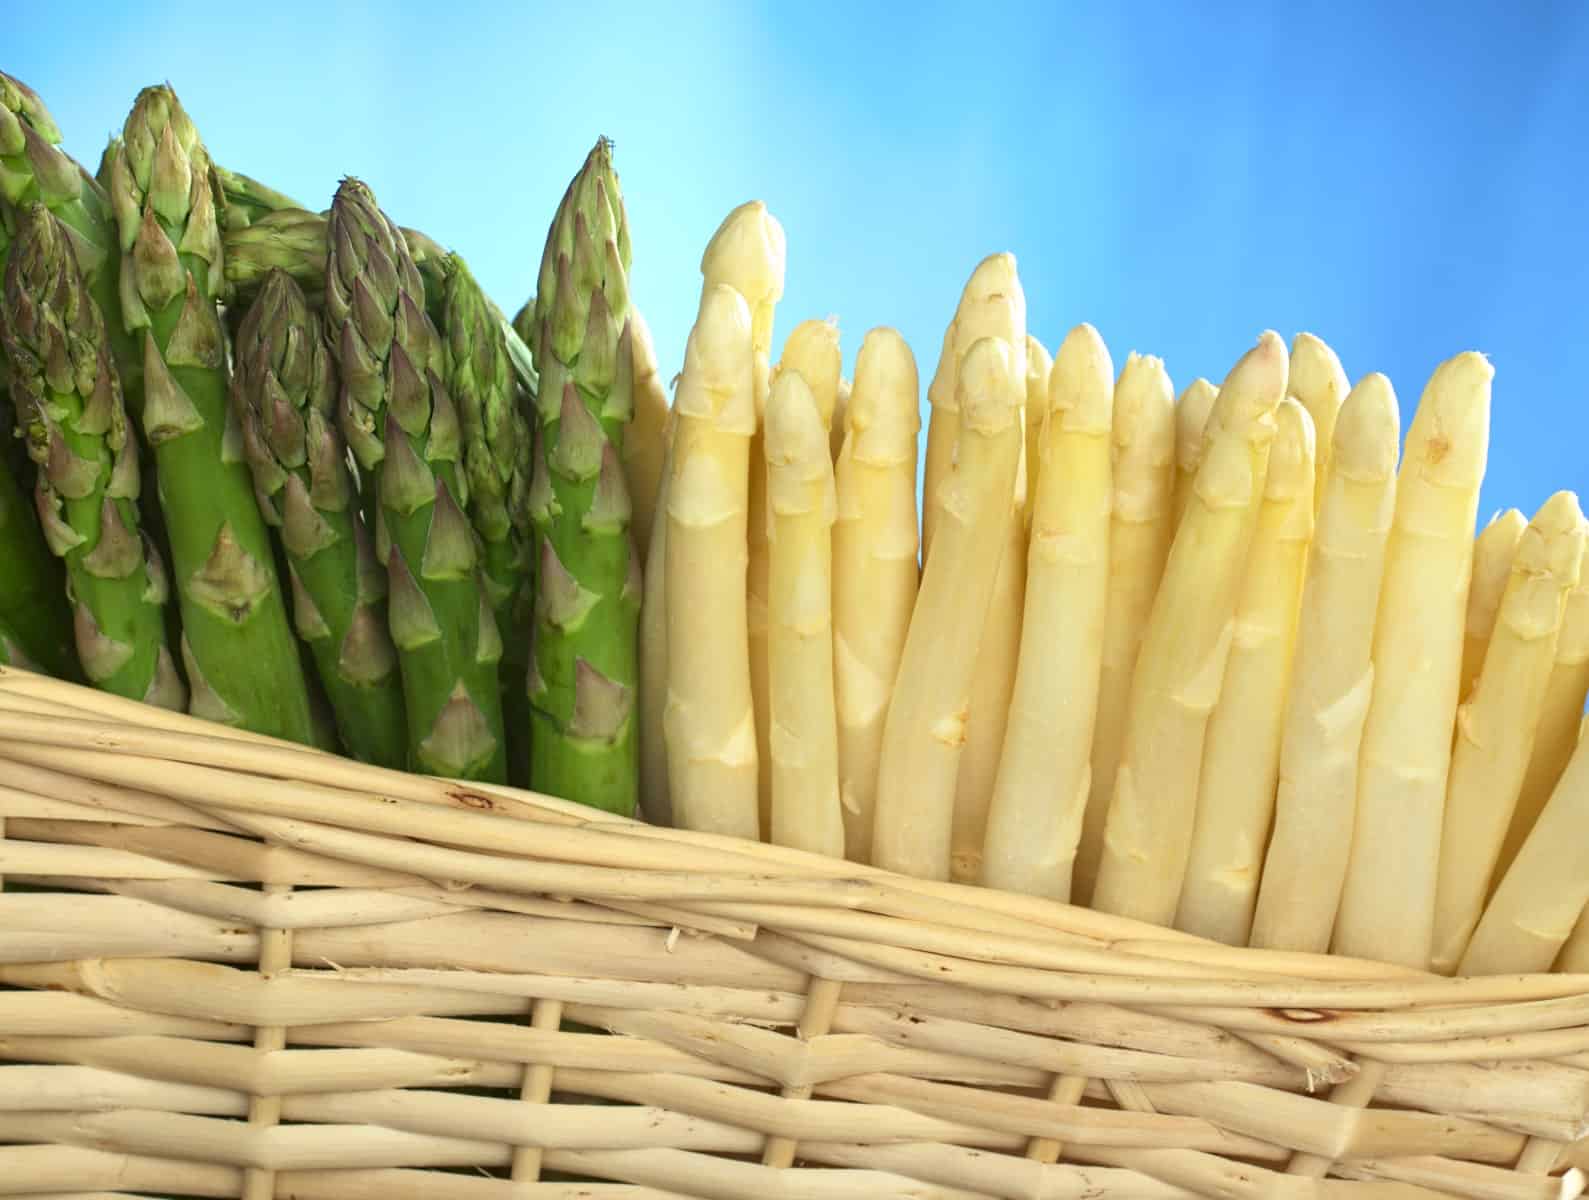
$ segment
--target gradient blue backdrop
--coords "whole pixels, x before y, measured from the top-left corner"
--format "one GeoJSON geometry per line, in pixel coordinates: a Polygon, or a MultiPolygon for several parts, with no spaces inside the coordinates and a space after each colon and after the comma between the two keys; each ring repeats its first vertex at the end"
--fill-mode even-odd
{"type": "Polygon", "coordinates": [[[1431,368],[1461,348],[1487,351],[1497,368],[1490,466],[1481,515],[1506,504],[1531,512],[1552,490],[1589,484],[1584,350],[1589,349],[1589,4],[862,4],[372,4],[275,0],[259,6],[80,3],[8,24],[3,66],[37,88],[56,116],[71,151],[91,166],[141,84],[171,81],[218,159],[323,208],[343,173],[366,178],[390,213],[460,251],[508,312],[530,293],[547,223],[563,188],[598,133],[613,136],[634,232],[633,293],[654,327],[665,374],[676,372],[699,290],[698,255],[723,214],[745,198],[764,198],[789,234],[789,271],[777,338],[806,316],[840,317],[848,368],[866,328],[895,325],[916,349],[924,389],[965,276],[984,253],[1010,249],[1020,262],[1033,332],[1052,348],[1078,320],[1098,326],[1119,364],[1132,349],[1164,356],[1178,390],[1199,373],[1217,379],[1263,328],[1316,331],[1338,350],[1352,378],[1381,369],[1396,383],[1406,423],[1431,368]]]}

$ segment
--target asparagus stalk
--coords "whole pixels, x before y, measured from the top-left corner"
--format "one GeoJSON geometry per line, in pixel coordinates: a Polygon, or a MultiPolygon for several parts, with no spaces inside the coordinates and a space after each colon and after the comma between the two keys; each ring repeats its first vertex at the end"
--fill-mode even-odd
{"type": "Polygon", "coordinates": [[[1558,970],[1573,972],[1589,971],[1589,922],[1582,919],[1589,902],[1589,740],[1580,736],[1567,766],[1539,817],[1486,909],[1455,970],[1459,976],[1530,973],[1548,971],[1554,961],[1558,970]]]}
{"type": "Polygon", "coordinates": [[[1510,508],[1495,514],[1480,532],[1474,543],[1472,574],[1469,587],[1459,697],[1466,701],[1478,679],[1495,625],[1503,593],[1510,577],[1513,561],[1528,520],[1517,508],[1510,508]]]}
{"type": "Polygon", "coordinates": [[[504,331],[464,260],[452,255],[445,277],[442,331],[449,347],[447,386],[461,419],[465,507],[479,540],[482,584],[503,644],[500,672],[510,780],[523,787],[533,782],[530,749],[533,718],[528,689],[532,622],[529,588],[529,557],[532,532],[528,495],[532,471],[532,432],[519,400],[504,331]]]}
{"type": "Polygon", "coordinates": [[[1052,356],[1037,338],[1028,333],[1026,340],[1026,401],[1023,414],[1025,432],[1024,463],[1026,482],[1026,497],[1022,515],[1023,528],[1030,530],[1035,508],[1040,475],[1044,432],[1049,413],[1050,379],[1054,364],[1052,356]]]}
{"type": "MultiPolygon", "coordinates": [[[[769,551],[769,689],[771,724],[772,794],[770,841],[836,857],[844,856],[845,836],[840,804],[833,668],[831,531],[836,504],[828,428],[803,371],[784,368],[773,381],[765,421],[768,480],[769,551]]],[[[839,372],[831,372],[835,392],[839,372]]]]}
{"type": "Polygon", "coordinates": [[[830,431],[830,450],[833,459],[836,465],[842,449],[848,427],[847,414],[853,388],[852,381],[841,376],[836,396],[830,431]]]}
{"type": "Polygon", "coordinates": [[[1410,428],[1397,486],[1396,512],[1388,544],[1373,647],[1374,687],[1362,738],[1354,838],[1332,946],[1337,952],[1426,970],[1430,960],[1443,809],[1447,791],[1478,495],[1486,462],[1493,367],[1480,355],[1469,351],[1440,364],[1429,381],[1410,428]]]}
{"type": "Polygon", "coordinates": [[[666,432],[670,409],[667,391],[662,382],[651,332],[640,311],[631,305],[628,354],[620,346],[619,371],[628,370],[633,374],[630,389],[634,398],[634,415],[631,427],[624,437],[621,458],[633,510],[631,528],[638,555],[643,562],[648,561],[650,543],[654,526],[667,441],[666,432]]]}
{"type": "Polygon", "coordinates": [[[1434,922],[1432,967],[1443,974],[1455,969],[1482,914],[1492,875],[1527,767],[1552,668],[1567,594],[1577,585],[1585,540],[1584,517],[1572,492],[1557,492],[1540,508],[1519,541],[1499,607],[1493,635],[1475,688],[1459,709],[1442,830],[1434,922]]]}
{"type": "Polygon", "coordinates": [[[1314,518],[1315,430],[1307,409],[1290,396],[1277,409],[1277,431],[1271,451],[1257,527],[1249,554],[1220,696],[1209,723],[1200,771],[1193,838],[1176,918],[1177,928],[1232,945],[1246,945],[1257,894],[1259,873],[1273,815],[1285,702],[1292,670],[1299,609],[1314,518]]]}
{"type": "Polygon", "coordinates": [[[271,213],[294,210],[302,210],[303,206],[289,197],[240,172],[232,171],[217,163],[215,169],[224,202],[222,226],[228,230],[245,228],[271,213]]]}
{"type": "Polygon", "coordinates": [[[673,467],[674,418],[671,408],[662,432],[664,451],[654,504],[656,518],[647,550],[642,579],[642,603],[639,632],[639,663],[640,809],[646,821],[660,825],[674,825],[674,815],[669,786],[668,762],[664,720],[668,695],[668,625],[666,601],[667,511],[673,467]]]}
{"type": "Polygon", "coordinates": [[[984,337],[998,337],[1007,342],[1024,391],[1026,372],[1026,302],[1013,254],[999,253],[986,257],[977,265],[964,287],[955,317],[946,333],[935,375],[928,388],[929,422],[924,471],[922,557],[924,565],[943,510],[938,495],[942,481],[951,473],[956,457],[960,368],[971,346],[984,337]]]}
{"type": "Polygon", "coordinates": [[[217,216],[216,184],[205,146],[173,91],[164,86],[143,89],[128,117],[112,163],[112,199],[120,233],[123,267],[120,278],[123,318],[140,339],[144,373],[141,427],[153,450],[182,620],[181,648],[190,691],[189,712],[204,718],[308,744],[313,736],[308,690],[276,572],[268,531],[258,509],[238,430],[229,417],[225,338],[214,303],[223,263],[217,216]]]}
{"type": "Polygon", "coordinates": [[[879,763],[885,722],[918,589],[917,457],[920,428],[917,367],[908,345],[895,329],[879,328],[867,332],[857,356],[854,388],[844,409],[845,435],[835,468],[837,511],[832,533],[834,681],[838,728],[839,783],[845,829],[845,856],[855,862],[870,863],[879,763]]]}
{"type": "Polygon", "coordinates": [[[1261,502],[1277,408],[1285,394],[1288,360],[1283,341],[1267,331],[1226,376],[1204,432],[1208,443],[1146,627],[1131,690],[1124,739],[1092,903],[1096,909],[1166,926],[1172,924],[1184,878],[1195,814],[1199,774],[1208,720],[1219,694],[1237,606],[1261,502]]]}
{"type": "Polygon", "coordinates": [[[1102,852],[1103,834],[1123,742],[1129,692],[1138,652],[1174,533],[1172,521],[1175,478],[1175,417],[1173,385],[1160,358],[1131,353],[1114,387],[1111,445],[1111,503],[1104,627],[1093,743],[1090,758],[1090,786],[1072,878],[1071,901],[1084,904],[1090,901],[1102,852]]]}
{"type": "Polygon", "coordinates": [[[957,451],[951,471],[940,483],[939,549],[928,558],[886,719],[879,767],[873,845],[873,865],[904,874],[939,880],[949,879],[955,789],[978,645],[968,631],[981,630],[991,601],[1023,443],[1019,410],[1024,400],[1025,366],[1006,340],[989,336],[972,345],[959,366],[957,451]]]}
{"type": "Polygon", "coordinates": [[[445,344],[423,309],[423,284],[402,236],[380,209],[368,186],[349,178],[340,184],[331,210],[326,281],[326,328],[341,368],[340,427],[377,498],[376,556],[387,568],[389,621],[403,683],[411,768],[443,776],[501,782],[507,774],[497,669],[503,646],[479,579],[476,539],[462,508],[465,499],[458,412],[445,385],[447,357],[445,344]]]}
{"type": "MultiPolygon", "coordinates": [[[[773,762],[771,747],[772,713],[770,651],[771,643],[770,533],[774,516],[763,500],[759,505],[765,521],[766,544],[758,551],[756,529],[751,529],[748,571],[748,623],[753,705],[756,724],[758,755],[758,798],[762,830],[771,831],[773,762]],[[758,579],[758,569],[766,568],[766,580],[758,579]]],[[[812,396],[825,437],[829,431],[836,400],[842,362],[837,324],[830,320],[806,320],[797,325],[786,340],[780,362],[771,370],[771,386],[785,372],[799,373],[812,396]]],[[[753,444],[751,464],[753,479],[760,479],[764,498],[771,457],[757,457],[758,444],[765,456],[765,428],[753,444]]],[[[752,484],[752,520],[758,507],[752,484]]]]}
{"type": "Polygon", "coordinates": [[[356,759],[401,769],[408,759],[403,697],[395,650],[387,627],[387,582],[357,509],[357,494],[336,417],[338,379],[320,319],[291,278],[279,270],[270,276],[244,318],[236,346],[232,396],[262,515],[276,530],[287,560],[296,629],[310,650],[343,744],[356,759]]]}
{"type": "MultiPolygon", "coordinates": [[[[64,567],[47,546],[34,505],[30,503],[21,476],[7,464],[0,464],[0,562],[5,565],[0,577],[0,619],[10,631],[9,635],[40,671],[74,681],[83,678],[75,650],[71,609],[61,603],[65,585],[64,567]]],[[[29,473],[37,476],[29,460],[29,473]]]]}
{"type": "Polygon", "coordinates": [[[1340,409],[1350,390],[1348,377],[1337,355],[1323,340],[1308,332],[1301,332],[1294,337],[1290,354],[1288,392],[1303,405],[1313,422],[1316,450],[1314,500],[1315,508],[1322,505],[1326,490],[1325,482],[1334,443],[1334,432],[1340,409]]]}
{"type": "MultiPolygon", "coordinates": [[[[1039,404],[1028,390],[1027,428],[1041,427],[1042,437],[1027,461],[1037,466],[1039,483],[1031,528],[1018,664],[995,786],[989,810],[980,882],[986,885],[1065,901],[1070,898],[1072,870],[1087,798],[1108,583],[1113,367],[1103,340],[1090,325],[1080,325],[1067,336],[1054,360],[1047,394],[1039,404]]],[[[1034,356],[1047,361],[1047,353],[1033,341],[1028,348],[1028,383],[1034,356]]]]}
{"type": "Polygon", "coordinates": [[[163,609],[168,597],[165,572],[140,533],[137,506],[140,479],[137,446],[129,427],[101,315],[85,288],[63,226],[39,203],[21,211],[0,297],[0,339],[14,371],[13,394],[22,406],[29,451],[38,468],[35,495],[45,541],[64,562],[77,652],[89,682],[107,692],[163,707],[181,709],[187,696],[166,640],[163,609]]]}
{"type": "Polygon", "coordinates": [[[530,506],[538,547],[535,635],[529,685],[532,716],[531,785],[538,790],[627,815],[638,802],[638,743],[635,726],[641,572],[629,531],[631,503],[619,456],[634,408],[632,364],[620,369],[619,359],[632,354],[627,287],[629,244],[618,177],[612,166],[610,142],[600,140],[569,187],[547,241],[538,300],[539,339],[532,344],[541,381],[537,406],[538,446],[530,506]]]}
{"type": "Polygon", "coordinates": [[[24,644],[4,616],[0,614],[0,666],[9,666],[38,673],[41,669],[28,654],[24,644]]]}
{"type": "Polygon", "coordinates": [[[1202,377],[1193,380],[1181,394],[1175,408],[1176,477],[1172,522],[1172,529],[1178,529],[1191,496],[1195,480],[1208,446],[1204,431],[1220,389],[1202,377]]]}
{"type": "Polygon", "coordinates": [[[1250,941],[1256,947],[1326,953],[1345,877],[1354,821],[1360,741],[1373,684],[1371,653],[1387,539],[1394,511],[1400,426],[1396,397],[1388,378],[1375,372],[1361,379],[1342,405],[1304,584],[1295,658],[1282,736],[1274,826],[1261,876],[1250,941]]]}
{"type": "Polygon", "coordinates": [[[1492,892],[1540,815],[1575,748],[1589,684],[1589,545],[1580,564],[1580,582],[1568,594],[1552,669],[1527,769],[1491,884],[1492,892]]]}
{"type": "MultiPolygon", "coordinates": [[[[665,590],[667,698],[663,718],[669,791],[675,826],[758,840],[757,753],[751,694],[745,581],[750,443],[756,424],[752,315],[743,295],[725,283],[706,287],[686,348],[683,372],[675,394],[673,438],[665,508],[665,590]]],[[[727,226],[756,218],[755,210],[740,209],[728,218],[727,226]]],[[[739,252],[757,254],[753,244],[739,252]]]]}

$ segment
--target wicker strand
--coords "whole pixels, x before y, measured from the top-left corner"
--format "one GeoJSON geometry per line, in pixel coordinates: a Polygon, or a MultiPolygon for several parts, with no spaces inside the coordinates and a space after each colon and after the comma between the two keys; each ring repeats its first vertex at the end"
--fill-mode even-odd
{"type": "MultiPolygon", "coordinates": [[[[807,1045],[828,1033],[838,1005],[842,984],[838,981],[813,976],[809,981],[806,1005],[796,1029],[796,1035],[807,1045]]],[[[762,1156],[762,1163],[770,1167],[787,1168],[794,1163],[797,1144],[796,1139],[780,1136],[769,1137],[762,1156]]],[[[810,1084],[786,1085],[782,1092],[783,1098],[794,1100],[810,1100],[813,1090],[810,1084]]]]}
{"type": "MultiPolygon", "coordinates": [[[[293,932],[289,929],[267,929],[260,930],[259,974],[263,979],[270,980],[280,972],[291,967],[293,932]]],[[[256,1094],[249,1097],[247,1118],[250,1125],[269,1128],[279,1125],[282,1115],[282,1101],[280,1095],[271,1094],[263,1095],[256,1094]]],[[[269,1169],[250,1168],[246,1171],[241,1200],[272,1200],[275,1194],[275,1173],[269,1169]]],[[[255,1055],[266,1056],[284,1051],[286,1044],[286,1027],[279,1025],[265,1025],[257,1028],[254,1041],[255,1055]]],[[[264,889],[267,896],[284,896],[291,890],[286,885],[267,884],[264,889]]]]}
{"type": "MultiPolygon", "coordinates": [[[[519,1099],[526,1104],[545,1105],[550,1099],[553,1085],[554,1069],[550,1064],[530,1063],[524,1068],[519,1099]]],[[[544,1154],[540,1147],[526,1145],[514,1148],[509,1177],[516,1183],[531,1183],[539,1180],[544,1154]]],[[[530,1024],[532,1029],[543,1031],[555,1031],[560,1028],[564,1006],[560,1000],[535,1000],[530,1005],[530,1024]]]]}

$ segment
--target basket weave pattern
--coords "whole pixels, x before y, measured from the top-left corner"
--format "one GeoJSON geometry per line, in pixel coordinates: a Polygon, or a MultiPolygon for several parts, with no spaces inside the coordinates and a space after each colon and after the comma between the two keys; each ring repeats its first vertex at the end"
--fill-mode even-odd
{"type": "Polygon", "coordinates": [[[916,881],[797,852],[643,825],[526,793],[395,774],[193,721],[17,671],[0,670],[0,1161],[0,1195],[483,1200],[796,1197],[1069,1200],[1472,1197],[1481,1200],[1556,1200],[1584,1192],[1575,1146],[1589,1119],[1589,978],[1561,975],[1453,981],[1355,960],[1232,949],[1097,913],[981,889],[916,881]]]}

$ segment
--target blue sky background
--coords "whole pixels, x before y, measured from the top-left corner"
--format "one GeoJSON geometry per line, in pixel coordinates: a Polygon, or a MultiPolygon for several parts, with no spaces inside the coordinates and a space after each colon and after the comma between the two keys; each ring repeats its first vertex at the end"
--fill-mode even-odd
{"type": "Polygon", "coordinates": [[[699,254],[724,213],[750,197],[764,198],[789,234],[789,275],[775,342],[804,317],[839,316],[848,371],[867,328],[893,324],[916,350],[924,390],[965,276],[986,252],[1012,250],[1019,260],[1033,332],[1052,348],[1078,320],[1096,324],[1119,365],[1131,349],[1163,355],[1178,390],[1199,373],[1217,380],[1263,328],[1315,331],[1338,350],[1352,378],[1381,369],[1396,383],[1405,423],[1433,366],[1462,348],[1486,351],[1497,366],[1491,457],[1481,516],[1504,504],[1532,511],[1552,490],[1589,485],[1589,205],[1589,6],[1564,2],[1454,5],[1134,3],[1044,4],[415,4],[125,5],[79,0],[10,24],[1,66],[37,88],[65,131],[67,148],[91,167],[141,85],[166,79],[177,89],[217,159],[321,208],[344,173],[364,177],[391,214],[461,252],[508,312],[529,294],[549,219],[565,184],[599,133],[614,138],[636,247],[632,293],[652,323],[666,375],[677,370],[699,290],[699,254]]]}

